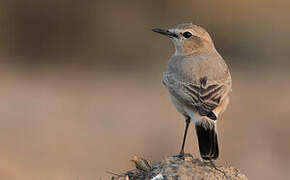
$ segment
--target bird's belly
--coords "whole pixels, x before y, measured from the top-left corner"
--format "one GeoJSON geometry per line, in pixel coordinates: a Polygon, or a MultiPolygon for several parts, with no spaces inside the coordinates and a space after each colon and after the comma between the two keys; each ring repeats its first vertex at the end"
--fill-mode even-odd
{"type": "Polygon", "coordinates": [[[169,93],[169,95],[171,99],[171,100],[178,112],[184,115],[185,116],[189,116],[187,113],[185,105],[181,104],[176,98],[169,93]]]}
{"type": "Polygon", "coordinates": [[[186,106],[180,103],[174,96],[170,95],[170,92],[169,94],[171,99],[175,107],[178,111],[178,112],[187,117],[190,117],[193,122],[196,123],[196,114],[194,110],[190,109],[186,106]]]}

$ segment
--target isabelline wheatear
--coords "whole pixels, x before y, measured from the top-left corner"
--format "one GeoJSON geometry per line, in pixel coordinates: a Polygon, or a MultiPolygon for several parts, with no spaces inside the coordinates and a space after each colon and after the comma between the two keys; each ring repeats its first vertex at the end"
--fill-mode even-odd
{"type": "Polygon", "coordinates": [[[163,75],[163,83],[168,90],[173,103],[176,108],[181,114],[185,116],[186,125],[181,149],[179,156],[184,157],[184,146],[186,139],[187,132],[189,124],[193,119],[198,140],[201,157],[206,160],[218,159],[219,153],[217,131],[217,126],[218,118],[225,110],[229,101],[229,94],[232,84],[230,72],[225,62],[216,49],[209,34],[202,27],[189,23],[185,23],[166,30],[157,28],[153,29],[153,31],[167,36],[173,41],[175,48],[175,52],[170,59],[163,75]]]}

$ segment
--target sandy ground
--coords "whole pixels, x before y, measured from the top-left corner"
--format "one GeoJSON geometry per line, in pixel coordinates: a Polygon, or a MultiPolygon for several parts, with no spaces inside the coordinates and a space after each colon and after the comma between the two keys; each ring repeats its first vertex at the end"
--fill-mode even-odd
{"type": "MultiPolygon", "coordinates": [[[[175,110],[168,97],[166,90],[161,84],[161,71],[149,73],[121,73],[115,72],[110,75],[105,69],[91,73],[76,72],[70,73],[65,73],[61,71],[24,72],[15,70],[14,71],[2,69],[0,73],[0,171],[0,179],[18,180],[79,180],[106,179],[110,178],[104,171],[122,172],[134,167],[129,161],[134,155],[141,156],[151,161],[158,161],[164,157],[178,153],[183,135],[184,123],[183,117],[175,110]]],[[[233,73],[233,90],[229,107],[219,122],[219,139],[221,150],[219,164],[230,165],[240,169],[251,179],[290,179],[290,150],[289,135],[290,89],[289,78],[289,74],[280,72],[261,73],[257,75],[252,71],[245,73],[233,73]]],[[[196,137],[191,125],[189,132],[189,136],[185,151],[192,153],[195,157],[199,157],[196,137]]]]}

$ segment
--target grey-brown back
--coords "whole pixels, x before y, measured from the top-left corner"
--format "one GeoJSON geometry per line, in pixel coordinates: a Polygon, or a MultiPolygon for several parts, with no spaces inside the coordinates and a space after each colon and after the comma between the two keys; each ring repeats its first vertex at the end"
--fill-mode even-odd
{"type": "Polygon", "coordinates": [[[231,77],[227,66],[223,59],[218,53],[217,51],[213,50],[212,51],[204,52],[197,53],[190,56],[172,56],[168,63],[165,71],[163,75],[163,84],[167,87],[169,91],[180,103],[185,105],[200,113],[200,115],[207,115],[218,106],[221,102],[227,95],[231,88],[231,77]]]}

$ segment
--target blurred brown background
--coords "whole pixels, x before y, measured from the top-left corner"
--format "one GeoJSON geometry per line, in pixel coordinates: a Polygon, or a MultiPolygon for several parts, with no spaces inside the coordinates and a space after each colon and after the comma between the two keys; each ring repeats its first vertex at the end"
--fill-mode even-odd
{"type": "MultiPolygon", "coordinates": [[[[226,60],[232,72],[233,86],[230,105],[219,124],[221,155],[218,163],[238,167],[251,179],[290,179],[290,147],[289,138],[290,86],[289,82],[290,12],[290,2],[281,0],[275,1],[264,0],[220,1],[201,0],[197,1],[152,1],[118,1],[28,0],[24,1],[16,0],[0,0],[0,179],[18,180],[73,180],[110,179],[104,171],[112,171],[118,173],[134,167],[129,161],[135,154],[155,162],[163,157],[178,153],[184,130],[184,119],[176,111],[168,98],[166,89],[161,85],[161,76],[168,59],[173,51],[173,46],[169,40],[151,32],[152,27],[167,27],[186,22],[193,22],[206,28],[212,36],[218,50],[226,60]]],[[[199,157],[196,137],[191,126],[186,151],[199,157]]]]}

